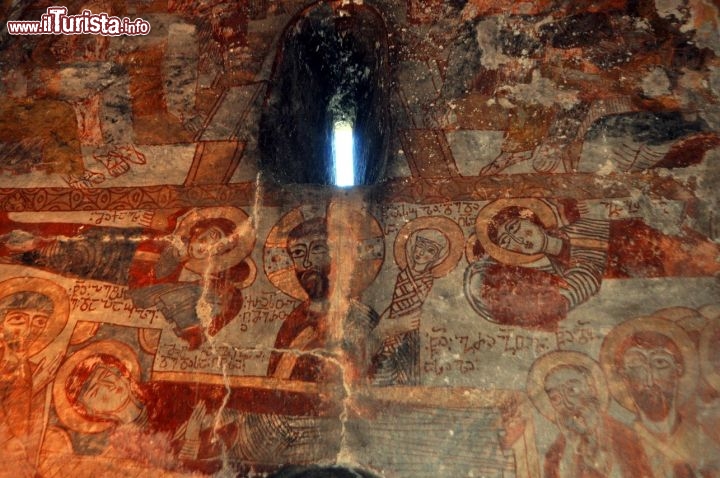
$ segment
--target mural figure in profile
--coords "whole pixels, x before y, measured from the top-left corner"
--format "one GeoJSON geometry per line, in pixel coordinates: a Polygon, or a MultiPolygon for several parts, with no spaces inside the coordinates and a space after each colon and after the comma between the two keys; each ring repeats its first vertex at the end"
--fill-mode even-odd
{"type": "Polygon", "coordinates": [[[397,276],[390,305],[381,316],[379,325],[374,334],[383,342],[381,348],[373,358],[370,374],[372,382],[377,385],[418,385],[420,381],[419,357],[420,353],[420,321],[422,313],[422,307],[432,289],[435,279],[442,277],[455,268],[462,254],[462,247],[464,236],[459,226],[449,218],[441,217],[423,217],[409,222],[399,231],[395,241],[395,259],[401,269],[397,276]]]}
{"type": "Polygon", "coordinates": [[[613,477],[636,478],[653,476],[645,454],[634,432],[607,414],[609,395],[605,378],[600,366],[589,357],[581,353],[570,351],[557,351],[546,354],[534,362],[528,377],[527,390],[530,398],[540,413],[557,425],[560,433],[545,455],[544,478],[608,478],[613,477]]]}

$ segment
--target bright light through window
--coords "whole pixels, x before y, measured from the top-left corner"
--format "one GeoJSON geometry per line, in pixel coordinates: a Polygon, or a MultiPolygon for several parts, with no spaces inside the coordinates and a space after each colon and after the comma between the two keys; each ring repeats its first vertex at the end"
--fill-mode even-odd
{"type": "Polygon", "coordinates": [[[344,187],[355,185],[355,169],[354,152],[353,129],[351,123],[344,121],[339,121],[334,124],[333,133],[333,157],[335,173],[335,177],[334,182],[336,186],[344,187]]]}

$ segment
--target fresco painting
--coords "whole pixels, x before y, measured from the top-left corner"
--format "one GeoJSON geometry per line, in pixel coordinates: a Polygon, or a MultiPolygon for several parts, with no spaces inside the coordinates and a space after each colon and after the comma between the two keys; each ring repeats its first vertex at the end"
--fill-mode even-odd
{"type": "Polygon", "coordinates": [[[719,4],[707,0],[570,2],[455,0],[300,1],[290,0],[99,2],[63,2],[69,11],[145,19],[153,27],[147,35],[14,35],[6,21],[35,21],[52,5],[41,2],[5,2],[0,8],[0,269],[0,476],[361,476],[374,477],[453,476],[539,478],[720,477],[720,234],[718,225],[720,138],[719,4]],[[348,189],[304,181],[330,175],[314,135],[340,118],[357,120],[356,148],[374,162],[358,166],[374,180],[348,189]],[[324,71],[337,80],[332,93],[318,79],[324,71]],[[313,28],[334,36],[316,44],[313,28]],[[345,79],[328,58],[356,76],[345,79]]]}

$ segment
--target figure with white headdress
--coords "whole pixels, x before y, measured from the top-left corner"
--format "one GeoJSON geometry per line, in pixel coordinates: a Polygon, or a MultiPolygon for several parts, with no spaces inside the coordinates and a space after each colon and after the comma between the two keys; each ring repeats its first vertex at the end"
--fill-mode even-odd
{"type": "Polygon", "coordinates": [[[382,342],[382,347],[373,359],[371,374],[373,383],[377,385],[416,385],[420,383],[419,357],[420,353],[420,322],[422,307],[431,292],[435,279],[443,276],[456,266],[462,253],[463,234],[458,225],[449,218],[439,217],[424,217],[407,223],[399,232],[395,244],[395,254],[396,260],[401,269],[397,276],[390,305],[382,315],[377,333],[382,342]]]}

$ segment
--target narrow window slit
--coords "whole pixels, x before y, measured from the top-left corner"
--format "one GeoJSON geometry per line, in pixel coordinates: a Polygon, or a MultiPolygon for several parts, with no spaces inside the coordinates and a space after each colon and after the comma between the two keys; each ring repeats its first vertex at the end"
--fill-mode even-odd
{"type": "Polygon", "coordinates": [[[355,186],[355,166],[354,147],[353,128],[351,123],[347,121],[335,121],[333,129],[333,154],[334,176],[334,185],[341,187],[355,186]]]}
{"type": "Polygon", "coordinates": [[[352,1],[328,1],[320,0],[298,13],[287,25],[280,41],[259,124],[258,144],[261,168],[270,173],[270,177],[283,184],[309,183],[345,187],[374,184],[383,179],[390,141],[389,78],[387,30],[381,15],[372,7],[352,1]]]}

